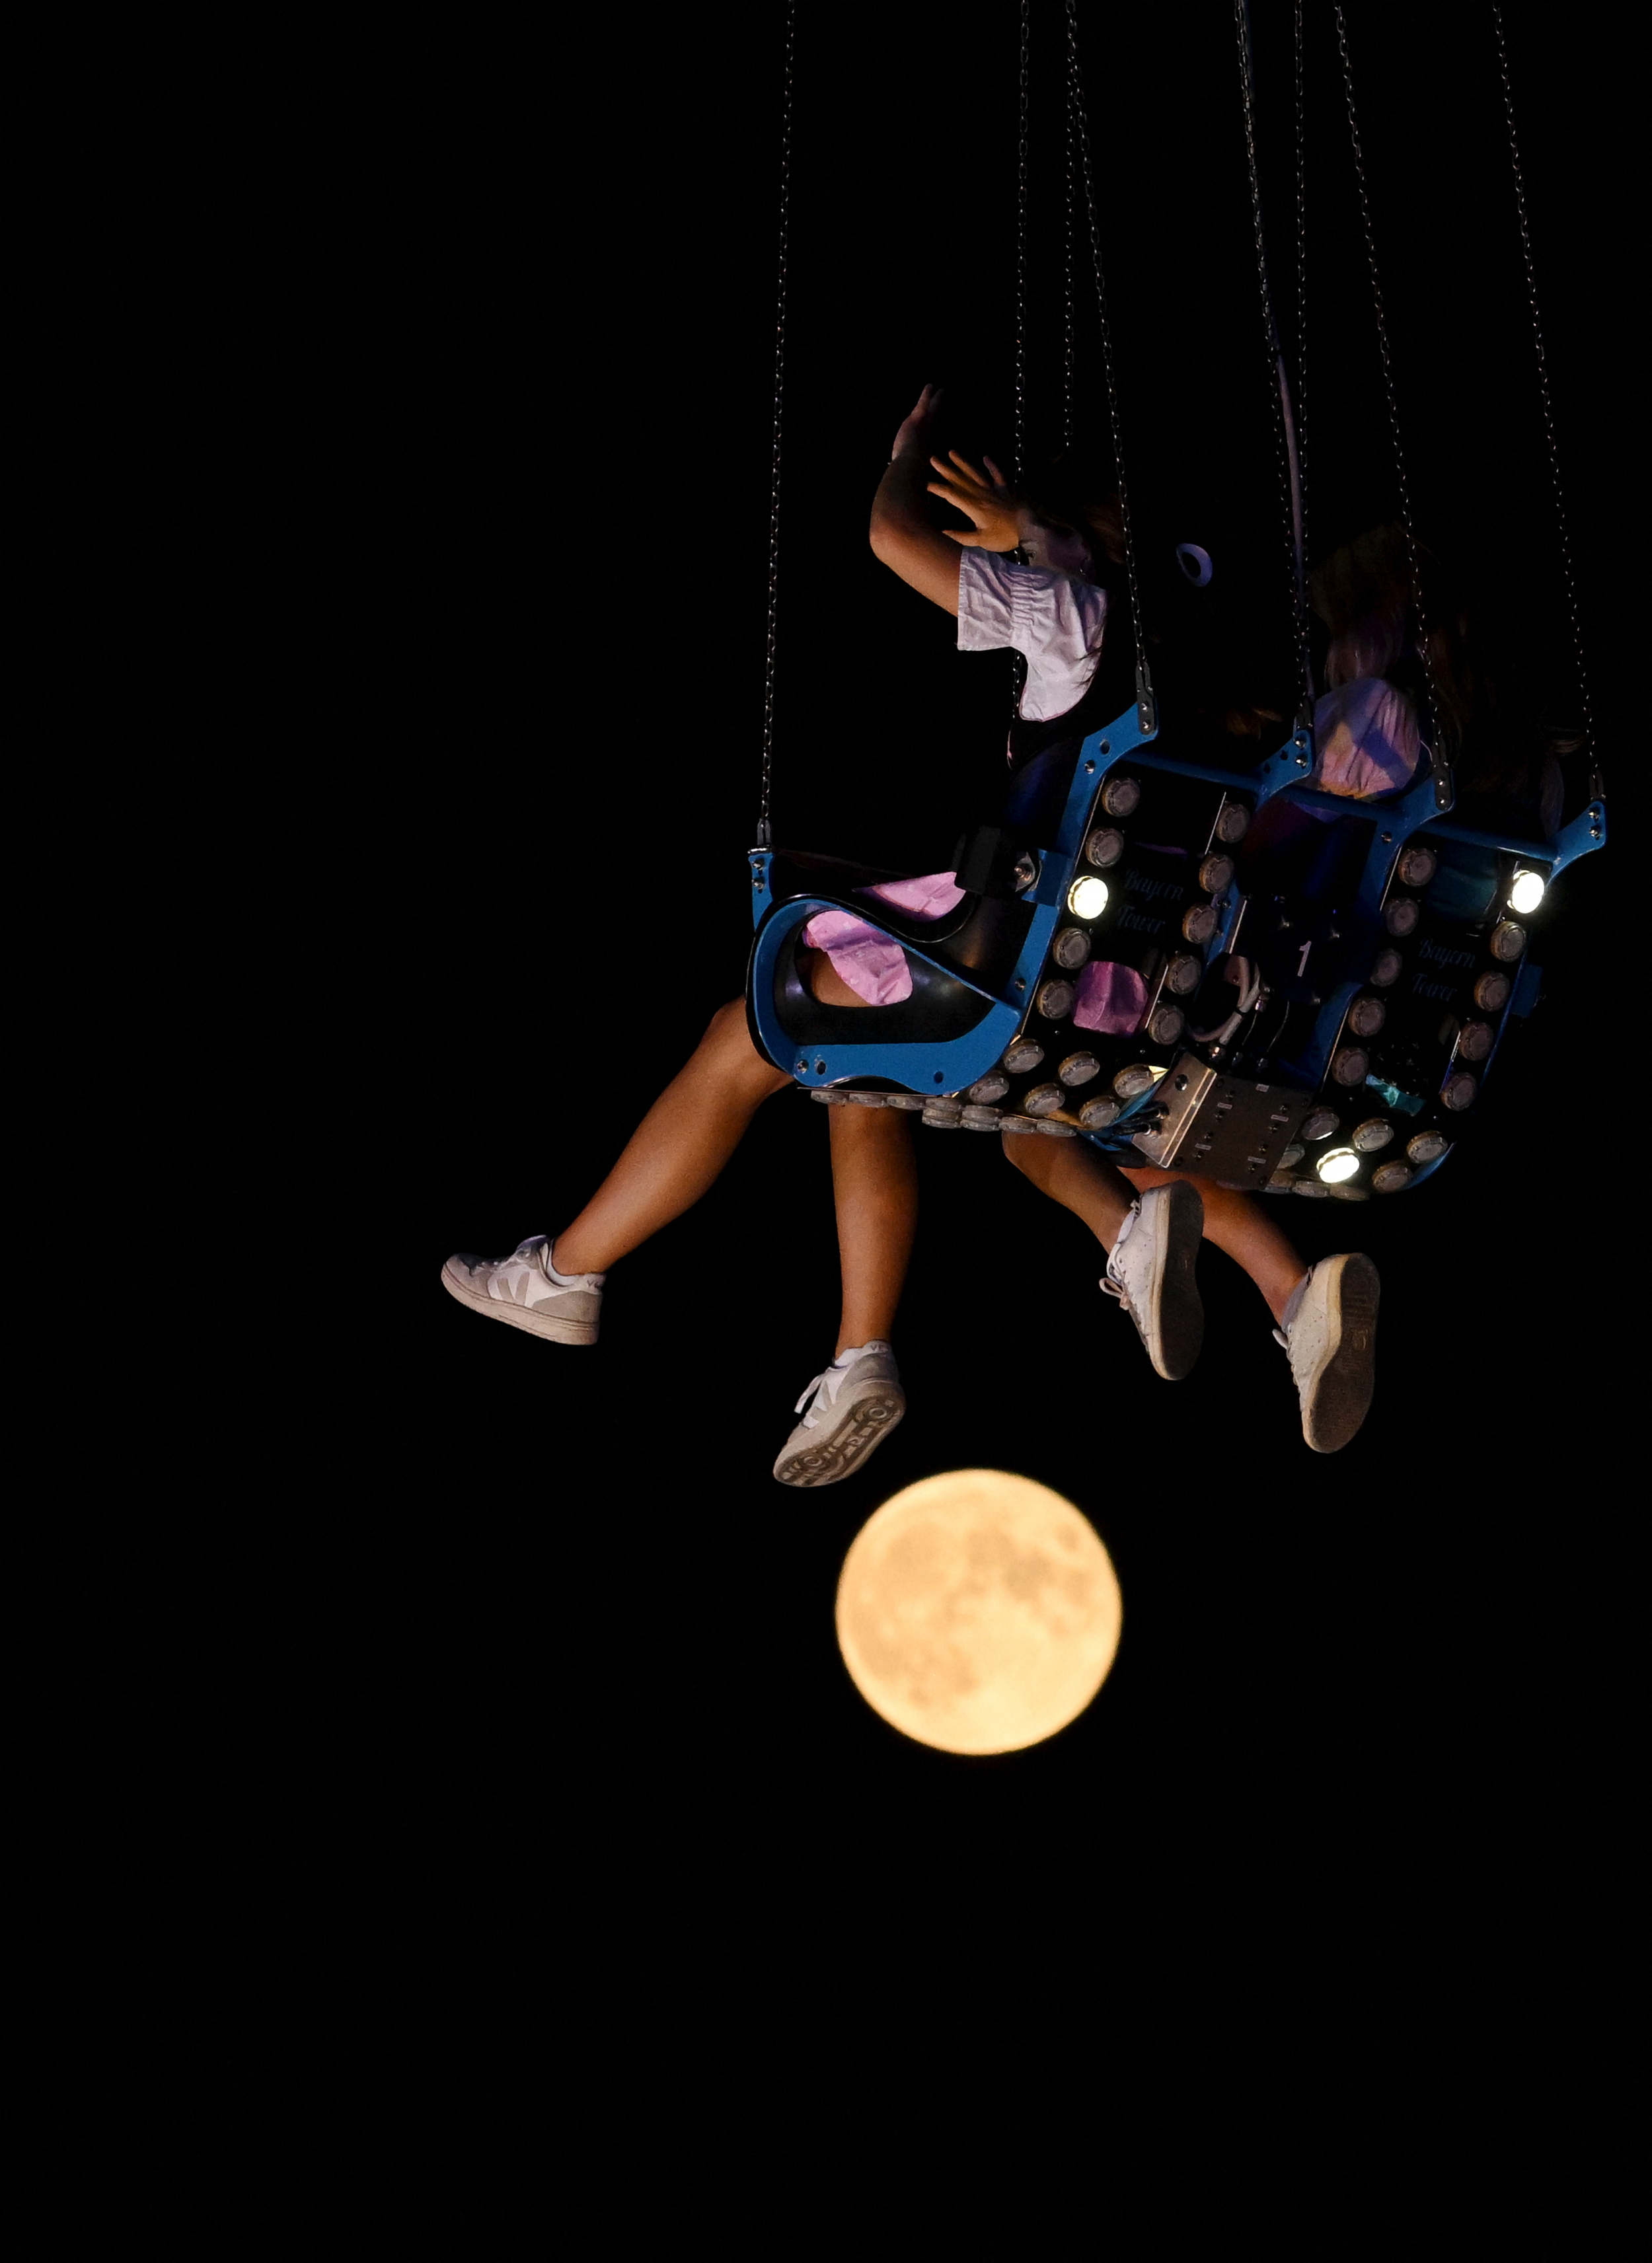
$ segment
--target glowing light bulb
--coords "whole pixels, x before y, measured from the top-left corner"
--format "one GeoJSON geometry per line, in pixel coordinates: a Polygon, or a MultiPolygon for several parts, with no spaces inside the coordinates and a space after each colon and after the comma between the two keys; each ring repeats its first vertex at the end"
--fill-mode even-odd
{"type": "Polygon", "coordinates": [[[1098,918],[1105,908],[1109,900],[1110,891],[1106,882],[1092,875],[1085,875],[1075,881],[1068,893],[1069,909],[1078,918],[1091,919],[1098,918]]]}
{"type": "Polygon", "coordinates": [[[1546,883],[1541,875],[1532,870],[1519,870],[1516,874],[1507,899],[1510,909],[1523,915],[1534,911],[1540,903],[1546,892],[1546,883]]]}
{"type": "Polygon", "coordinates": [[[1359,1158],[1351,1148],[1339,1148],[1331,1151],[1319,1160],[1316,1167],[1318,1177],[1328,1185],[1338,1185],[1352,1178],[1360,1168],[1359,1158]]]}

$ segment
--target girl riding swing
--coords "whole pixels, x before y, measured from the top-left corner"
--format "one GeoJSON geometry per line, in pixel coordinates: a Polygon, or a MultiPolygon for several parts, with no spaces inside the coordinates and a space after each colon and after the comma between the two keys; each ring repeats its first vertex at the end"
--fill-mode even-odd
{"type": "MultiPolygon", "coordinates": [[[[1249,1197],[1173,1171],[1116,1168],[1079,1140],[1005,1140],[1006,1153],[1034,1183],[1083,1219],[1109,1254],[1103,1284],[1130,1312],[1157,1373],[1173,1380],[1191,1370],[1203,1334],[1193,1266],[1201,1233],[1231,1255],[1258,1285],[1290,1357],[1308,1445],[1334,1451],[1356,1432],[1371,1400],[1377,1282],[1368,1258],[1342,1254],[1308,1268],[1271,1216],[1249,1197]]],[[[900,430],[872,509],[873,552],[906,582],[958,618],[960,650],[1018,649],[1028,665],[1017,716],[1023,756],[1058,770],[1068,741],[1076,748],[1105,633],[1108,601],[1093,561],[1105,539],[1105,506],[1092,505],[1079,526],[1039,512],[1007,488],[993,466],[931,456],[935,391],[928,387],[900,430]],[[923,508],[925,491],[941,495],[973,522],[970,532],[936,530],[923,508]],[[1005,554],[1018,547],[1032,562],[1018,566],[1005,554]]],[[[611,1267],[694,1204],[721,1174],[759,1104],[792,1081],[752,1045],[743,1001],[719,1009],[691,1059],[656,1102],[591,1201],[556,1237],[533,1236],[500,1262],[456,1254],[443,1268],[444,1286],[470,1308],[552,1341],[590,1345],[597,1340],[603,1287],[611,1267]]],[[[905,1411],[890,1339],[915,1233],[917,1184],[909,1129],[897,1110],[833,1107],[829,1121],[844,1299],[835,1357],[799,1400],[800,1420],[774,1465],[779,1481],[805,1487],[837,1482],[859,1467],[905,1411]]],[[[804,931],[806,980],[823,1004],[887,1003],[910,993],[901,948],[867,922],[830,913],[804,931]]],[[[865,892],[934,918],[962,897],[952,873],[865,892]]],[[[1098,1012],[1129,1013],[1135,1001],[1105,998],[1098,1012]]]]}

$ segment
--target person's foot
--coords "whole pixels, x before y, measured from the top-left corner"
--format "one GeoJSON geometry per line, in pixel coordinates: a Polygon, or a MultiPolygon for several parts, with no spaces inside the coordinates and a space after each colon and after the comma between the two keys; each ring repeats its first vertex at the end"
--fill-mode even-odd
{"type": "Polygon", "coordinates": [[[902,1418],[906,1402],[889,1343],[876,1340],[843,1354],[804,1391],[795,1411],[804,1417],[793,1431],[774,1465],[773,1475],[782,1483],[803,1488],[833,1484],[852,1474],[902,1418]]]}
{"type": "Polygon", "coordinates": [[[1203,1229],[1203,1203],[1196,1187],[1185,1180],[1147,1190],[1132,1206],[1112,1251],[1101,1285],[1105,1292],[1117,1298],[1135,1324],[1156,1371],[1165,1379],[1181,1379],[1192,1370],[1202,1343],[1204,1316],[1195,1279],[1195,1265],[1203,1229]]]}
{"type": "Polygon", "coordinates": [[[1286,1350],[1299,1392],[1304,1440],[1315,1452],[1332,1453],[1346,1444],[1359,1429],[1371,1404],[1374,1381],[1374,1341],[1380,1291],[1379,1277],[1373,1262],[1360,1253],[1330,1256],[1313,1266],[1286,1306],[1284,1324],[1274,1334],[1286,1350]]]}
{"type": "Polygon", "coordinates": [[[604,1274],[563,1276],[552,1266],[549,1238],[537,1235],[522,1242],[511,1255],[496,1262],[462,1253],[450,1257],[442,1269],[442,1283],[452,1295],[475,1310],[546,1339],[583,1346],[598,1341],[604,1274]]]}

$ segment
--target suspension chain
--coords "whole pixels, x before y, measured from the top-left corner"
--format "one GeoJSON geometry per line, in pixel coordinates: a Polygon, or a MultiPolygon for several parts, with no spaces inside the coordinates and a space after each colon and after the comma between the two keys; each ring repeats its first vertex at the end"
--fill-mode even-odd
{"type": "Polygon", "coordinates": [[[1122,442],[1112,350],[1092,178],[1077,32],[1076,0],[1066,0],[1068,79],[1067,96],[1074,139],[1076,142],[1098,303],[1111,434],[1118,477],[1134,649],[1138,724],[1145,734],[1157,729],[1156,701],[1150,679],[1141,610],[1135,549],[1122,442]]]}
{"type": "MultiPolygon", "coordinates": [[[[1306,196],[1305,45],[1302,0],[1294,0],[1294,76],[1296,184],[1296,351],[1295,431],[1298,472],[1298,531],[1302,583],[1303,636],[1308,635],[1306,577],[1308,548],[1306,430],[1306,378],[1308,329],[1308,281],[1306,196]]],[[[1311,654],[1308,686],[1311,692],[1311,654]]]]}
{"type": "Polygon", "coordinates": [[[1371,280],[1380,353],[1401,502],[1401,521],[1411,582],[1424,674],[1429,736],[1438,807],[1449,808],[1453,797],[1450,761],[1441,742],[1438,698],[1424,606],[1384,300],[1380,275],[1355,101],[1353,76],[1342,0],[1333,0],[1359,199],[1371,280]]]}
{"type": "Polygon", "coordinates": [[[1069,457],[1073,445],[1073,404],[1075,372],[1075,314],[1074,297],[1076,215],[1074,189],[1075,167],[1074,124],[1071,103],[1066,106],[1065,125],[1064,216],[1062,453],[1069,457]]]}
{"type": "Polygon", "coordinates": [[[1543,416],[1554,491],[1560,549],[1582,706],[1590,800],[1600,798],[1602,787],[1584,657],[1584,647],[1561,472],[1558,442],[1536,284],[1535,268],[1518,139],[1509,61],[1501,7],[1493,0],[1491,11],[1495,30],[1543,416]]]}
{"type": "Polygon", "coordinates": [[[1020,0],[1018,142],[1018,195],[1017,215],[1014,401],[1012,482],[1018,489],[1025,476],[1025,403],[1027,236],[1030,0],[1020,0]]]}
{"type": "Polygon", "coordinates": [[[755,844],[764,849],[772,844],[771,808],[777,637],[778,579],[784,386],[784,365],[788,272],[789,199],[796,0],[786,0],[780,162],[779,242],[770,506],[765,658],[759,819],[755,844]]]}
{"type": "Polygon", "coordinates": [[[1277,471],[1282,500],[1292,624],[1305,684],[1309,672],[1303,566],[1290,463],[1290,440],[1286,427],[1285,364],[1269,285],[1255,119],[1254,74],[1247,0],[1234,0],[1234,18],[1238,54],[1255,250],[1268,365],[1268,390],[1272,403],[1277,471]]]}

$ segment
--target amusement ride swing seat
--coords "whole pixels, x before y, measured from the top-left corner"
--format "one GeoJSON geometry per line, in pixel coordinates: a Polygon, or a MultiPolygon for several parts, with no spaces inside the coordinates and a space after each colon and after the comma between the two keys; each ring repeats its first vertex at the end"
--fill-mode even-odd
{"type": "MultiPolygon", "coordinates": [[[[1290,738],[1249,774],[1179,758],[1162,721],[1138,641],[1136,705],[1051,760],[1072,763],[1062,791],[1027,792],[1031,767],[1013,782],[1002,824],[979,830],[960,857],[960,904],[939,922],[919,921],[859,892],[897,876],[769,846],[766,811],[750,861],[754,919],[747,1008],[755,1043],[801,1086],[827,1103],[909,1108],[935,1125],[1087,1139],[1104,1151],[1252,1189],[1359,1200],[1420,1184],[1459,1141],[1508,1030],[1532,1010],[1540,987],[1524,924],[1565,866],[1605,843],[1606,807],[1590,741],[1587,801],[1547,840],[1454,825],[1451,767],[1427,754],[1409,787],[1383,800],[1359,801],[1315,791],[1301,497],[1285,371],[1268,296],[1254,140],[1248,24],[1235,0],[1257,255],[1289,481],[1297,626],[1307,693],[1290,738]],[[900,1003],[853,1009],[818,1001],[800,974],[796,955],[810,920],[845,910],[902,947],[912,990],[900,1003]],[[1075,1022],[1076,976],[1097,959],[1128,968],[1146,999],[1130,1028],[1098,1030],[1075,1022]],[[1257,813],[1280,798],[1323,835],[1304,872],[1272,871],[1265,850],[1246,860],[1243,844],[1257,813]]],[[[1140,614],[1078,69],[1075,0],[1068,0],[1068,104],[1090,221],[1133,604],[1140,614]]],[[[1341,6],[1337,31],[1402,496],[1407,493],[1341,6]]],[[[1493,5],[1529,283],[1531,258],[1501,17],[1493,5]]],[[[769,714],[772,705],[774,553],[772,546],[769,714]]]]}

